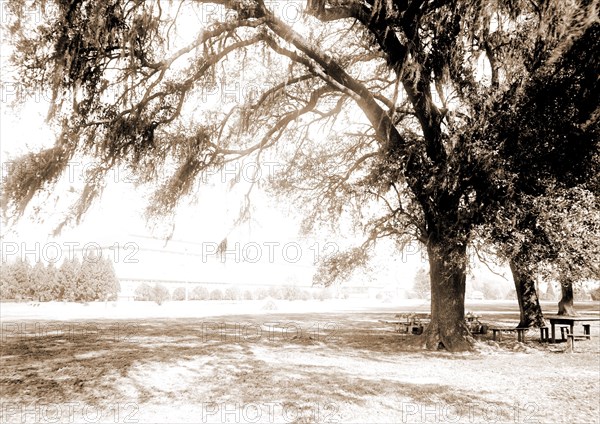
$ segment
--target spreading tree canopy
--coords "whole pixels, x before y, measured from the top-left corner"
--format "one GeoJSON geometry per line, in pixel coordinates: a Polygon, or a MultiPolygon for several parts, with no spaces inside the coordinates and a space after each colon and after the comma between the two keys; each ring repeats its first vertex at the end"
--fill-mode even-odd
{"type": "Polygon", "coordinates": [[[567,285],[583,279],[600,277],[600,268],[596,265],[600,259],[600,185],[600,127],[598,123],[598,99],[600,95],[600,81],[597,74],[600,69],[600,26],[597,22],[589,26],[550,66],[544,65],[513,99],[515,104],[500,111],[491,126],[496,128],[497,134],[503,141],[503,156],[510,159],[505,169],[518,177],[513,179],[516,189],[512,190],[510,196],[499,201],[505,203],[497,210],[492,210],[498,219],[487,221],[488,238],[495,242],[502,256],[509,260],[515,282],[521,313],[520,327],[527,327],[532,324],[544,325],[535,285],[536,276],[561,280],[567,285]]]}
{"type": "MultiPolygon", "coordinates": [[[[9,0],[8,6],[16,17],[11,26],[15,48],[14,62],[25,90],[50,89],[53,97],[49,117],[59,133],[54,147],[21,157],[4,186],[3,206],[8,218],[19,218],[35,194],[50,187],[65,171],[69,161],[77,157],[94,157],[99,165],[89,170],[87,181],[69,219],[78,220],[102,191],[103,176],[112,168],[125,164],[131,167],[141,182],[159,183],[147,209],[149,217],[170,214],[206,174],[234,161],[276,157],[284,166],[273,187],[299,201],[308,210],[308,223],[347,217],[367,234],[364,245],[331,258],[325,266],[335,278],[367,260],[366,251],[380,238],[389,237],[401,244],[414,237],[425,246],[430,264],[432,320],[424,336],[427,347],[462,351],[472,345],[464,321],[466,250],[475,226],[493,220],[493,211],[517,201],[516,193],[525,190],[511,167],[514,158],[528,155],[528,178],[535,180],[546,158],[537,147],[540,143],[561,144],[562,138],[532,139],[535,149],[513,136],[531,128],[527,121],[505,119],[506,111],[518,102],[525,90],[544,89],[545,74],[561,67],[561,58],[597,20],[597,1],[580,0],[423,0],[308,0],[292,19],[284,3],[259,0],[105,1],[72,0],[34,1],[33,6],[43,8],[45,20],[28,25],[24,19],[32,2],[9,0]],[[206,102],[206,93],[233,81],[247,88],[237,102],[206,102]]],[[[585,164],[594,149],[583,139],[576,156],[585,164]]],[[[597,121],[596,108],[581,108],[578,122],[597,121]]],[[[578,108],[578,98],[568,98],[570,107],[578,108]]],[[[535,103],[540,114],[544,116],[544,105],[535,103]]]]}

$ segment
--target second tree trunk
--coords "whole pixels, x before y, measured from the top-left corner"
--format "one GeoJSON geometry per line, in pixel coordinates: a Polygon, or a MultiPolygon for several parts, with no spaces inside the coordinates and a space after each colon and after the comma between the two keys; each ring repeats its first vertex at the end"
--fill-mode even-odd
{"type": "Polygon", "coordinates": [[[510,263],[510,267],[512,272],[520,311],[520,321],[517,327],[526,328],[534,326],[539,327],[545,326],[545,324],[536,288],[535,281],[525,266],[517,259],[513,259],[510,263]]]}
{"type": "Polygon", "coordinates": [[[561,283],[561,298],[558,305],[559,309],[558,311],[558,315],[563,315],[572,316],[576,315],[574,308],[574,294],[572,281],[564,280],[561,283]]]}

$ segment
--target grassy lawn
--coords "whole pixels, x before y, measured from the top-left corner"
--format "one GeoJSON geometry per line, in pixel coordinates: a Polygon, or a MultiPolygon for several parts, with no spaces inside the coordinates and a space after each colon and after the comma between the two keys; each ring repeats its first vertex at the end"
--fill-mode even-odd
{"type": "MultiPolygon", "coordinates": [[[[531,330],[524,345],[508,335],[499,344],[484,337],[479,340],[476,353],[462,354],[421,351],[419,336],[399,335],[378,320],[394,319],[390,310],[323,313],[271,313],[198,318],[65,321],[2,321],[0,393],[2,405],[1,422],[108,422],[172,423],[193,422],[256,422],[275,423],[298,422],[441,422],[482,423],[486,422],[599,423],[600,364],[597,322],[592,327],[593,339],[576,343],[576,353],[565,353],[565,344],[540,344],[538,332],[531,330]]],[[[512,323],[516,317],[514,309],[486,305],[480,308],[484,320],[491,323],[512,323]]],[[[598,310],[596,303],[588,311],[598,310]]]]}

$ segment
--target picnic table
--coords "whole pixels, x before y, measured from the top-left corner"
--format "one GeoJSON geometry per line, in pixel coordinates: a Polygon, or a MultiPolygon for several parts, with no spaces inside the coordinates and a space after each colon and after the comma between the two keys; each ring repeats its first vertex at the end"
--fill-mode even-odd
{"type": "MultiPolygon", "coordinates": [[[[556,336],[555,327],[558,325],[569,325],[569,334],[574,335],[574,327],[575,323],[579,322],[583,323],[588,322],[600,321],[600,316],[572,316],[554,315],[552,316],[545,316],[545,318],[549,319],[551,325],[551,329],[550,342],[555,344],[556,340],[555,338],[556,336]]],[[[590,332],[590,324],[583,324],[584,335],[588,340],[591,337],[590,332]]],[[[560,338],[564,340],[564,336],[560,338]]]]}
{"type": "Polygon", "coordinates": [[[410,333],[418,335],[423,333],[424,326],[430,322],[431,318],[430,314],[422,313],[399,313],[395,315],[396,320],[392,321],[379,320],[381,322],[394,325],[396,332],[403,333],[410,333]]]}

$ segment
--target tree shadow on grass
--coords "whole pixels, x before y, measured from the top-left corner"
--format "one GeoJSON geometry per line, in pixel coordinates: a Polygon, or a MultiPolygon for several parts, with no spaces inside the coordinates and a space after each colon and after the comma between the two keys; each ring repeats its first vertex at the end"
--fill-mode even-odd
{"type": "MultiPolygon", "coordinates": [[[[93,404],[112,402],[181,402],[195,404],[206,402],[291,402],[309,409],[316,403],[332,403],[365,407],[368,398],[380,403],[396,398],[399,405],[389,404],[390,411],[403,413],[403,405],[426,405],[437,402],[442,405],[490,404],[485,394],[460,391],[450,385],[422,384],[390,378],[386,370],[439,354],[423,353],[418,336],[401,336],[377,322],[379,315],[375,314],[368,320],[341,319],[337,314],[319,315],[313,323],[305,316],[262,316],[216,317],[209,320],[187,319],[93,323],[85,322],[69,327],[74,331],[11,332],[3,334],[0,349],[1,372],[0,389],[3,401],[59,403],[77,401],[93,404]],[[369,373],[361,369],[364,363],[376,367],[369,373]]],[[[491,402],[502,410],[509,410],[510,404],[491,402]]]]}

